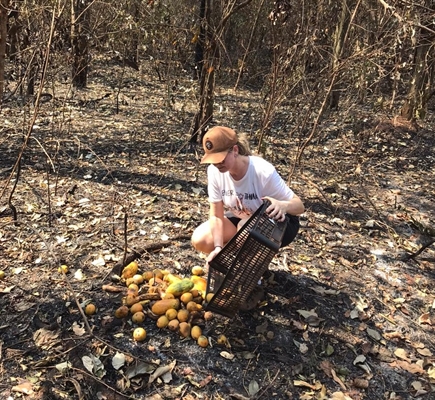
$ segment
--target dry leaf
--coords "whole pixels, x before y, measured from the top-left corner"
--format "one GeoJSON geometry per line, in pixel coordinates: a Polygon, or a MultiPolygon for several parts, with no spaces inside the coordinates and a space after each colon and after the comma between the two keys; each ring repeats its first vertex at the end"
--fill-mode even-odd
{"type": "Polygon", "coordinates": [[[373,329],[369,328],[367,328],[366,331],[369,336],[375,340],[379,341],[382,338],[379,332],[373,329]]]}
{"type": "Polygon", "coordinates": [[[347,390],[346,386],[344,384],[341,379],[337,376],[335,370],[333,369],[331,369],[331,373],[334,381],[340,385],[340,386],[343,390],[347,390]]]}
{"type": "Polygon", "coordinates": [[[158,367],[150,377],[148,383],[150,384],[156,380],[159,377],[165,374],[172,372],[173,368],[175,367],[176,361],[174,360],[173,362],[166,366],[164,366],[158,367]]]}
{"type": "Polygon", "coordinates": [[[419,323],[422,324],[427,324],[432,325],[432,323],[430,313],[423,313],[419,318],[419,323]]]}
{"type": "Polygon", "coordinates": [[[399,348],[394,351],[394,355],[399,358],[403,360],[405,360],[409,362],[410,360],[407,354],[406,350],[402,349],[403,348],[399,348]]]}
{"type": "Polygon", "coordinates": [[[12,391],[27,394],[25,395],[30,395],[34,393],[31,382],[26,381],[24,382],[23,382],[18,385],[12,387],[12,391]]]}
{"type": "Polygon", "coordinates": [[[417,352],[421,355],[425,357],[432,357],[433,354],[429,349],[425,348],[423,349],[417,348],[417,352]]]}
{"type": "Polygon", "coordinates": [[[394,367],[398,367],[404,370],[414,374],[424,374],[425,371],[421,367],[416,364],[411,364],[406,361],[399,360],[395,360],[395,361],[389,364],[390,365],[394,367]]]}
{"type": "Polygon", "coordinates": [[[223,351],[219,354],[224,358],[229,360],[233,360],[235,356],[235,355],[230,353],[226,351],[223,351]]]}

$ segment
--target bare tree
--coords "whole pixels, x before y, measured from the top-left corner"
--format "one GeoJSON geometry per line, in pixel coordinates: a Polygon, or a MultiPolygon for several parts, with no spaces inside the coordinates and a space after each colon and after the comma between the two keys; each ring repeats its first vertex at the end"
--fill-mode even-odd
{"type": "Polygon", "coordinates": [[[2,103],[2,99],[4,90],[5,74],[5,57],[6,53],[7,31],[7,20],[8,14],[9,0],[0,0],[0,104],[2,103]]]}
{"type": "Polygon", "coordinates": [[[89,59],[89,24],[91,0],[71,0],[71,42],[73,58],[72,73],[72,82],[74,87],[79,88],[84,88],[87,84],[87,79],[89,59]]]}
{"type": "Polygon", "coordinates": [[[409,120],[421,119],[425,117],[428,101],[433,92],[432,86],[433,86],[435,70],[434,46],[435,38],[435,23],[433,17],[435,10],[430,7],[434,3],[430,0],[426,0],[420,8],[418,17],[417,34],[414,51],[413,64],[413,71],[407,97],[401,109],[401,116],[409,120]]]}
{"type": "MultiPolygon", "coordinates": [[[[220,51],[219,46],[224,28],[231,16],[249,4],[253,0],[246,0],[240,3],[235,0],[228,2],[224,2],[224,6],[220,15],[220,20],[214,25],[211,17],[212,13],[211,4],[210,0],[200,0],[200,9],[204,16],[202,21],[205,29],[203,33],[204,39],[203,48],[200,50],[203,55],[203,60],[196,60],[201,67],[199,82],[199,105],[198,110],[194,118],[194,127],[190,142],[194,143],[198,141],[198,136],[202,137],[205,132],[207,126],[213,118],[215,79],[216,68],[219,66],[220,58],[220,51]]],[[[201,54],[197,49],[196,54],[201,54]]]]}

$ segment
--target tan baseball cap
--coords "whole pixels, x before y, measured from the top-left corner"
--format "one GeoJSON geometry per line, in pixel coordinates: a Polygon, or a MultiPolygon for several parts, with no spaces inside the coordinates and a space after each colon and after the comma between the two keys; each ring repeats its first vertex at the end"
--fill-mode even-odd
{"type": "Polygon", "coordinates": [[[215,126],[206,132],[203,139],[203,147],[205,154],[201,159],[201,163],[206,163],[217,164],[223,161],[229,151],[238,141],[237,134],[233,129],[221,126],[215,126]]]}

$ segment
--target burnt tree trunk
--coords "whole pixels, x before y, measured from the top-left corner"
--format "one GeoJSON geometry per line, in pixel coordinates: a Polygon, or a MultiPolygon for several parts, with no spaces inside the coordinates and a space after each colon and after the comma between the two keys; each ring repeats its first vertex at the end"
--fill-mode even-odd
{"type": "Polygon", "coordinates": [[[3,94],[4,90],[5,64],[6,51],[7,35],[7,22],[8,6],[9,0],[0,0],[0,105],[2,102],[3,94]]]}
{"type": "Polygon", "coordinates": [[[351,22],[352,16],[352,10],[355,6],[355,0],[342,0],[341,5],[341,11],[339,19],[335,29],[332,56],[332,74],[335,75],[335,82],[332,88],[329,101],[329,105],[330,109],[338,109],[341,89],[339,73],[338,73],[340,66],[340,60],[348,50],[346,47],[346,43],[351,22]]]}
{"type": "Polygon", "coordinates": [[[410,121],[414,121],[425,117],[427,109],[427,103],[431,95],[432,87],[434,81],[435,65],[433,45],[435,38],[434,30],[435,24],[433,22],[428,26],[420,26],[418,40],[414,52],[413,73],[407,97],[400,111],[401,116],[410,121]]]}
{"type": "Polygon", "coordinates": [[[194,118],[194,122],[193,133],[190,140],[191,143],[198,143],[198,137],[202,138],[206,130],[208,124],[213,118],[214,93],[215,77],[215,65],[218,59],[217,48],[210,26],[210,19],[211,11],[210,0],[200,0],[200,9],[201,25],[199,38],[195,50],[195,56],[196,66],[199,76],[199,105],[198,110],[194,118]]]}
{"type": "Polygon", "coordinates": [[[88,41],[89,29],[89,16],[90,12],[89,7],[89,0],[71,0],[72,9],[71,16],[71,42],[73,62],[72,65],[72,82],[74,87],[79,88],[84,88],[87,84],[87,80],[89,60],[89,45],[88,41]]]}

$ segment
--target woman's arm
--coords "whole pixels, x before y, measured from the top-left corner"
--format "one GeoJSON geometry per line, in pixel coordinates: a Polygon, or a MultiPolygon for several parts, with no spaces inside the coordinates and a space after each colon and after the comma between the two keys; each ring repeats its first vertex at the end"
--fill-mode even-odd
{"type": "Polygon", "coordinates": [[[214,248],[212,252],[208,256],[206,260],[209,262],[222,250],[224,243],[224,206],[222,201],[215,203],[210,203],[209,220],[211,233],[213,240],[214,248]]]}

